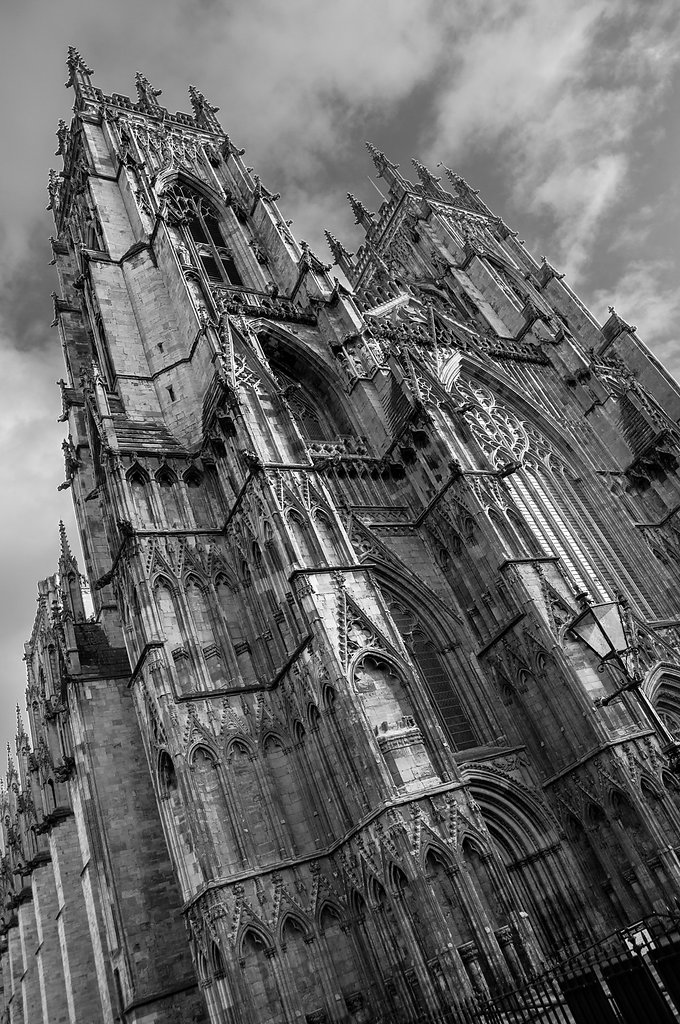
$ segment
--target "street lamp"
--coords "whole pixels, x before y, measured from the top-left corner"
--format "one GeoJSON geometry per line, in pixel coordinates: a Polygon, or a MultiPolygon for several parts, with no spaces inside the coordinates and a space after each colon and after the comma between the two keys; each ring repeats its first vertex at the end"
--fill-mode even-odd
{"type": "Polygon", "coordinates": [[[596,700],[595,704],[600,707],[605,706],[627,691],[633,693],[650,725],[660,740],[662,751],[669,759],[671,770],[680,773],[680,745],[660,717],[642,687],[643,678],[639,662],[639,650],[635,626],[627,600],[617,595],[617,601],[596,604],[592,604],[588,594],[584,592],[576,596],[582,610],[568,627],[571,634],[586,645],[599,659],[598,671],[603,672],[607,666],[616,667],[624,679],[624,683],[609,694],[596,700]]]}

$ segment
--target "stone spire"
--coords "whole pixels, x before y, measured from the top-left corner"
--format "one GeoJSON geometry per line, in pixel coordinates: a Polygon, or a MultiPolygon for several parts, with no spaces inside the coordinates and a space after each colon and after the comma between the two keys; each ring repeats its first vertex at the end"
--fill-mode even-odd
{"type": "Polygon", "coordinates": [[[7,778],[8,788],[11,788],[12,781],[18,778],[16,767],[13,758],[9,741],[7,743],[7,778]]]}
{"type": "Polygon", "coordinates": [[[348,192],[347,197],[355,217],[356,223],[360,224],[367,231],[374,225],[374,214],[369,211],[353,194],[348,192]]]}
{"type": "Polygon", "coordinates": [[[423,163],[416,159],[412,159],[412,163],[417,173],[425,193],[444,195],[448,195],[442,187],[440,183],[441,179],[433,174],[423,163]]]}
{"type": "Polygon", "coordinates": [[[16,730],[15,745],[18,767],[22,788],[26,788],[28,784],[28,760],[31,750],[30,738],[24,726],[19,704],[16,704],[16,710],[17,726],[16,730]]]}
{"type": "Polygon", "coordinates": [[[366,146],[373,160],[379,176],[383,178],[391,185],[395,182],[404,183],[403,177],[398,170],[399,165],[389,160],[384,153],[379,150],[370,142],[366,142],[366,146]]]}
{"type": "Polygon", "coordinates": [[[77,561],[71,550],[63,521],[60,521],[59,526],[60,541],[59,574],[61,597],[64,609],[74,621],[82,621],[86,618],[79,571],[77,561]]]}
{"type": "Polygon", "coordinates": [[[27,738],[21,712],[20,706],[17,702],[16,708],[17,726],[16,736],[18,742],[23,738],[27,738]]]}
{"type": "Polygon", "coordinates": [[[144,110],[150,113],[154,113],[163,109],[156,98],[162,94],[162,90],[153,88],[147,77],[138,71],[135,76],[135,84],[138,96],[139,106],[144,110]]]}
{"type": "Polygon", "coordinates": [[[194,86],[190,84],[188,91],[195,120],[198,126],[212,132],[223,134],[222,128],[216,116],[219,107],[211,105],[202,92],[201,92],[194,86]]]}
{"type": "Polygon", "coordinates": [[[89,90],[92,86],[90,77],[94,72],[86,63],[77,49],[73,46],[69,46],[67,60],[67,67],[69,74],[68,80],[65,84],[67,88],[73,87],[78,95],[83,86],[89,90]]]}
{"type": "Polygon", "coordinates": [[[352,271],[354,266],[353,253],[348,252],[343,245],[330,231],[326,230],[325,236],[333,257],[333,260],[348,277],[352,271]]]}

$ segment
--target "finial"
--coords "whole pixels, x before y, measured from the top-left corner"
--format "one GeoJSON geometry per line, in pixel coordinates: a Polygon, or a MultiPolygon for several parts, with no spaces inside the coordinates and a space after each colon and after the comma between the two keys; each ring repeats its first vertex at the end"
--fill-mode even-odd
{"type": "Polygon", "coordinates": [[[374,216],[353,194],[348,192],[347,197],[355,217],[356,223],[360,224],[367,230],[374,225],[374,216]]]}
{"type": "Polygon", "coordinates": [[[222,129],[216,115],[220,108],[209,103],[203,93],[194,86],[190,84],[188,91],[196,123],[205,129],[222,134],[222,129]]]}
{"type": "Polygon", "coordinates": [[[323,263],[316,255],[306,241],[300,240],[300,247],[303,252],[298,264],[300,270],[306,268],[316,273],[322,274],[330,271],[331,266],[323,263]]]}
{"type": "Polygon", "coordinates": [[[617,335],[623,331],[626,331],[632,334],[636,333],[637,329],[635,325],[630,324],[621,317],[616,311],[612,304],[607,308],[610,314],[610,318],[604,326],[603,330],[607,333],[610,341],[617,335]]]}
{"type": "Polygon", "coordinates": [[[138,71],[135,76],[135,84],[139,100],[140,107],[147,111],[156,111],[160,109],[157,97],[162,94],[162,90],[153,88],[150,83],[147,77],[138,71]]]}
{"type": "Polygon", "coordinates": [[[438,194],[446,194],[444,189],[440,185],[441,178],[435,176],[423,163],[416,159],[412,159],[412,163],[417,173],[424,190],[438,194]]]}
{"type": "Polygon", "coordinates": [[[367,141],[365,144],[369,152],[378,171],[379,176],[385,178],[391,185],[395,180],[402,181],[402,177],[398,170],[399,165],[389,160],[384,153],[377,149],[372,143],[367,141]]]}
{"type": "Polygon", "coordinates": [[[91,85],[88,77],[95,72],[85,62],[77,49],[73,46],[68,46],[67,67],[69,74],[68,80],[65,84],[66,88],[75,87],[79,84],[91,85]]]}
{"type": "Polygon", "coordinates": [[[333,260],[342,270],[346,274],[353,269],[354,263],[354,254],[347,251],[343,244],[329,231],[325,230],[325,236],[333,257],[333,260]]]}
{"type": "Polygon", "coordinates": [[[65,526],[61,519],[59,522],[60,548],[61,558],[65,561],[73,561],[73,556],[70,547],[65,526]]]}
{"type": "Polygon", "coordinates": [[[77,622],[85,619],[85,611],[80,574],[78,568],[78,563],[71,550],[64,524],[59,521],[60,545],[59,571],[61,599],[65,614],[77,622]]]}
{"type": "Polygon", "coordinates": [[[463,177],[445,165],[437,165],[443,167],[446,175],[456,189],[460,189],[469,193],[474,196],[479,195],[479,190],[473,189],[463,177]]]}

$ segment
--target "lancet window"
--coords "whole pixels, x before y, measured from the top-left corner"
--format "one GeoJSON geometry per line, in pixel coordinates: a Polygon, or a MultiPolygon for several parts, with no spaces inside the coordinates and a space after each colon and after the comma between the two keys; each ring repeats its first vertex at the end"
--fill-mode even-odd
{"type": "Polygon", "coordinates": [[[546,554],[554,554],[560,558],[576,589],[589,591],[598,599],[607,599],[608,591],[572,509],[578,498],[566,499],[559,484],[565,484],[567,469],[557,455],[540,435],[506,408],[498,405],[493,394],[477,382],[457,383],[456,388],[464,400],[474,403],[467,415],[467,421],[478,445],[493,468],[502,469],[518,462],[520,467],[504,480],[517,509],[546,554]]]}
{"type": "Polygon", "coordinates": [[[339,440],[337,432],[330,418],[308,390],[277,369],[277,376],[286,390],[288,403],[299,429],[306,441],[313,442],[335,442],[339,440]]]}
{"type": "Polygon", "coordinates": [[[231,250],[226,242],[215,210],[205,198],[184,184],[174,185],[170,195],[171,210],[176,220],[185,225],[187,232],[185,238],[191,254],[193,258],[190,262],[197,266],[201,266],[210,280],[219,283],[234,286],[242,286],[243,282],[238,270],[231,250]]]}
{"type": "MultiPolygon", "coordinates": [[[[533,426],[523,422],[509,409],[499,404],[490,390],[475,381],[459,382],[455,386],[461,398],[474,404],[467,414],[471,431],[491,466],[500,469],[512,462],[519,463],[519,467],[504,479],[503,483],[526,527],[522,539],[526,547],[526,529],[530,530],[544,553],[558,555],[575,588],[589,591],[596,599],[607,600],[621,585],[647,612],[661,616],[666,610],[666,596],[642,571],[641,554],[636,551],[635,541],[626,529],[627,518],[623,516],[613,524],[604,522],[601,509],[606,492],[598,496],[598,480],[590,481],[577,473],[533,426]]],[[[508,510],[508,517],[516,524],[516,518],[508,510]]]]}

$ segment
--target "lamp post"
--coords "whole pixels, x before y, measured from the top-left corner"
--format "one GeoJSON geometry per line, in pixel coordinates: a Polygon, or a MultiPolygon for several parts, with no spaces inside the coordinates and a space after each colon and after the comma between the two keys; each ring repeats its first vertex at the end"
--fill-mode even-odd
{"type": "Polygon", "coordinates": [[[668,758],[672,772],[680,773],[680,744],[662,720],[642,687],[643,677],[640,669],[639,656],[635,625],[627,601],[618,595],[616,601],[597,604],[592,604],[589,596],[586,592],[576,595],[581,611],[568,627],[571,634],[585,644],[600,660],[597,670],[603,672],[607,666],[615,667],[624,678],[624,682],[611,693],[596,700],[595,704],[600,707],[607,705],[624,693],[629,692],[634,695],[650,725],[659,738],[662,751],[668,758]]]}

